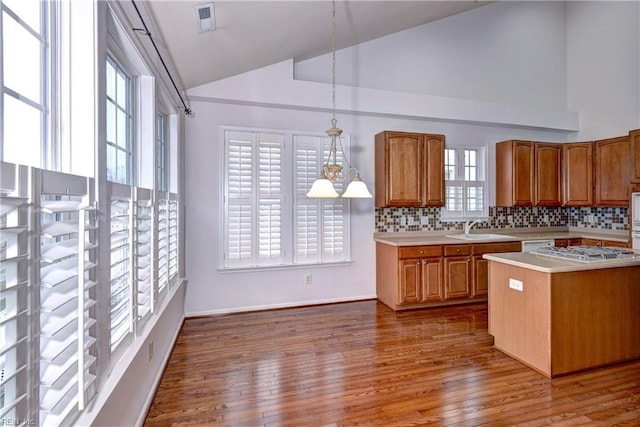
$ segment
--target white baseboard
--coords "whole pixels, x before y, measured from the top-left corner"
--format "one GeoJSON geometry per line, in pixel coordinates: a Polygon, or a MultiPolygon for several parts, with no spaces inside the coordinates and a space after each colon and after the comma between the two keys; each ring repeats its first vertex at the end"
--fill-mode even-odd
{"type": "Polygon", "coordinates": [[[193,312],[185,312],[185,318],[193,317],[217,315],[258,311],[286,308],[301,307],[305,306],[358,301],[363,300],[368,300],[377,298],[375,294],[371,294],[367,295],[356,296],[347,298],[327,299],[306,301],[302,301],[286,303],[265,305],[247,306],[230,308],[226,308],[193,312]]]}

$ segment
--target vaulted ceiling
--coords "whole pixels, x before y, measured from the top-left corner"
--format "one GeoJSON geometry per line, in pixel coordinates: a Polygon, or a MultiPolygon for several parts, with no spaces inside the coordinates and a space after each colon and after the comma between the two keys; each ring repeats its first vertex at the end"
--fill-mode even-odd
{"type": "MultiPolygon", "coordinates": [[[[186,89],[289,59],[303,60],[331,52],[331,19],[332,7],[330,1],[214,1],[214,7],[216,30],[208,32],[198,33],[194,6],[205,4],[207,0],[189,1],[146,0],[146,3],[159,29],[162,40],[178,70],[180,80],[186,89]]],[[[338,0],[336,4],[337,49],[347,47],[459,13],[489,3],[476,1],[390,1],[338,0]]]]}

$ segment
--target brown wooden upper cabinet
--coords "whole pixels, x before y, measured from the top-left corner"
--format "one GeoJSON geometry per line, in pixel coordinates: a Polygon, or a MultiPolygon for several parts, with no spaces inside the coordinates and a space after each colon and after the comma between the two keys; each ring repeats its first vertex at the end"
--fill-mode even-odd
{"type": "Polygon", "coordinates": [[[633,183],[640,184],[640,129],[629,131],[630,148],[632,159],[632,165],[631,172],[632,174],[631,179],[633,183]]]}
{"type": "Polygon", "coordinates": [[[496,143],[496,206],[562,206],[562,144],[512,140],[496,143]]]}
{"type": "Polygon", "coordinates": [[[594,157],[595,192],[594,197],[595,205],[600,206],[628,206],[629,202],[629,193],[631,178],[630,141],[628,136],[595,141],[594,146],[595,150],[594,157]]]}
{"type": "Polygon", "coordinates": [[[580,143],[570,143],[562,144],[563,156],[563,206],[589,206],[593,205],[593,142],[582,142],[580,143]]]}
{"type": "Polygon", "coordinates": [[[533,142],[527,141],[510,140],[496,143],[496,206],[533,206],[534,184],[533,178],[534,168],[534,153],[533,142]]]}
{"type": "Polygon", "coordinates": [[[444,206],[444,156],[445,136],[440,135],[389,131],[385,131],[375,135],[375,207],[405,206],[412,207],[429,206],[444,206]]]}
{"type": "Polygon", "coordinates": [[[533,176],[534,184],[534,197],[533,204],[536,206],[543,206],[554,207],[561,206],[562,202],[562,153],[561,144],[551,143],[538,143],[537,141],[534,145],[534,172],[533,176]]]}

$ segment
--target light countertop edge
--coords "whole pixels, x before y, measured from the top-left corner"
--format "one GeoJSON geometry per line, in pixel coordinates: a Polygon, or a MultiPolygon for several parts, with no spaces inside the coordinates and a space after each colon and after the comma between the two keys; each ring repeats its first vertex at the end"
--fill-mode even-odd
{"type": "Polygon", "coordinates": [[[555,273],[581,271],[589,270],[615,268],[623,267],[640,266],[640,258],[630,259],[616,259],[599,261],[583,262],[546,256],[528,252],[510,252],[512,253],[490,254],[484,254],[483,258],[492,261],[514,266],[547,273],[555,273]]]}
{"type": "Polygon", "coordinates": [[[587,238],[628,243],[630,232],[617,230],[607,231],[593,231],[585,228],[561,227],[556,228],[550,227],[549,228],[529,229],[485,229],[475,230],[470,234],[481,233],[504,234],[504,239],[490,239],[468,240],[446,237],[452,234],[463,234],[457,230],[446,231],[392,232],[375,232],[373,236],[374,241],[393,246],[408,246],[450,244],[496,243],[529,240],[587,238]]]}

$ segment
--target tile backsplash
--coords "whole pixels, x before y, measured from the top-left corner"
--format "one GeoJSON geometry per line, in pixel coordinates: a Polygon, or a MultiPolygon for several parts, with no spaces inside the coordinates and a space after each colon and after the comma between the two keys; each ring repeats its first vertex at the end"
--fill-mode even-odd
{"type": "MultiPolygon", "coordinates": [[[[555,208],[539,207],[489,207],[489,219],[475,225],[473,229],[483,229],[553,227],[568,226],[607,230],[628,230],[628,207],[559,207],[555,208]]],[[[462,231],[464,226],[463,222],[448,221],[441,218],[441,209],[436,207],[416,208],[410,206],[400,208],[375,208],[375,232],[435,231],[462,231]]]]}

